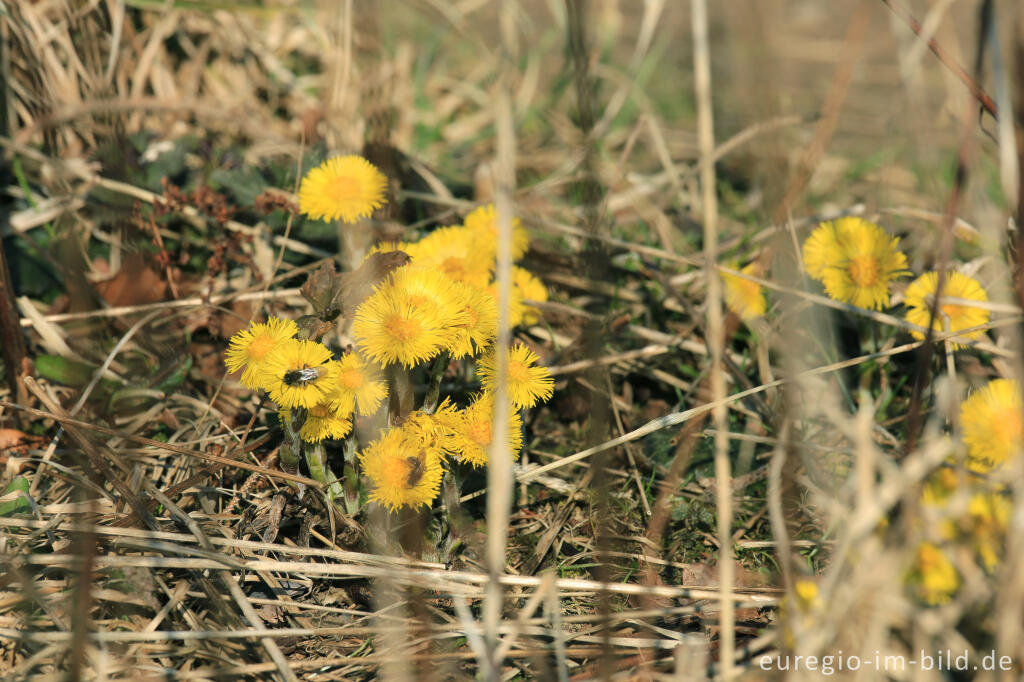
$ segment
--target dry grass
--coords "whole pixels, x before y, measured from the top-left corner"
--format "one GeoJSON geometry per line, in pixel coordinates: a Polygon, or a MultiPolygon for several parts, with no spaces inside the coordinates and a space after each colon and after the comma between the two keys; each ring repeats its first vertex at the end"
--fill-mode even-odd
{"type": "MultiPolygon", "coordinates": [[[[69,2],[8,3],[2,66],[8,112],[3,131],[4,246],[18,305],[29,376],[0,394],[0,486],[18,485],[0,500],[0,668],[11,679],[453,679],[684,679],[782,676],[759,665],[763,655],[919,656],[921,651],[1009,655],[1020,674],[1022,621],[1020,461],[989,477],[1014,508],[991,567],[978,564],[970,540],[950,541],[946,529],[963,523],[970,498],[964,485],[939,509],[920,503],[925,483],[951,461],[964,484],[958,405],[969,390],[996,376],[1019,376],[1019,309],[1007,223],[1017,210],[1017,162],[1012,111],[1021,82],[1006,57],[1021,45],[1008,2],[996,5],[998,45],[985,43],[986,78],[970,69],[979,41],[973,5],[909,2],[925,33],[992,95],[1001,122],[980,115],[969,91],[882,2],[820,3],[802,0],[489,2],[411,2],[69,2]],[[350,269],[369,242],[453,223],[484,200],[497,203],[508,264],[512,214],[521,216],[533,239],[525,264],[549,286],[543,324],[499,334],[499,345],[519,338],[539,350],[557,379],[555,399],[527,415],[525,450],[516,466],[493,466],[423,514],[387,515],[330,504],[315,479],[281,469],[277,424],[260,399],[223,374],[224,340],[255,316],[307,314],[298,286],[327,259],[350,269]],[[992,318],[976,342],[949,333],[914,342],[900,309],[871,312],[828,299],[804,275],[797,248],[819,219],[864,215],[900,235],[914,273],[955,261],[986,286],[992,318]],[[369,231],[344,233],[285,213],[302,170],[334,151],[366,153],[394,181],[395,199],[369,231]],[[947,604],[926,604],[908,580],[921,542],[944,543],[961,585],[947,604]],[[722,308],[716,269],[752,279],[769,293],[769,314],[745,324],[722,308]],[[768,274],[753,278],[721,265],[730,258],[761,263],[768,274]],[[794,590],[809,579],[820,598],[801,602],[794,590]]],[[[926,674],[910,666],[881,673],[902,679],[926,674]]],[[[341,445],[329,453],[342,471],[341,445]]]]}

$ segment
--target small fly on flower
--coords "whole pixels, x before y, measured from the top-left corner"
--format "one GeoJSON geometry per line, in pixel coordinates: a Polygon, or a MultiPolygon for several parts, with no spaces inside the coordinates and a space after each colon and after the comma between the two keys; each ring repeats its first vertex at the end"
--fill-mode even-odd
{"type": "Polygon", "coordinates": [[[323,366],[312,367],[289,370],[283,375],[283,382],[289,386],[301,386],[315,381],[327,374],[327,367],[323,366]]]}
{"type": "Polygon", "coordinates": [[[426,465],[424,457],[410,456],[405,459],[410,466],[406,483],[407,487],[412,488],[418,484],[426,471],[426,465]]]}

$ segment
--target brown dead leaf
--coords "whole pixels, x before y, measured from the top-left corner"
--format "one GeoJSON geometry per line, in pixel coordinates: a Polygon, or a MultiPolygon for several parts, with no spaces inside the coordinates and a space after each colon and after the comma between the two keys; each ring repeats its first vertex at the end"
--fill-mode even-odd
{"type": "Polygon", "coordinates": [[[16,429],[0,429],[0,468],[6,467],[9,458],[23,457],[27,455],[30,448],[41,446],[45,439],[41,437],[30,435],[16,429]]]}
{"type": "Polygon", "coordinates": [[[355,271],[348,273],[343,273],[340,277],[341,312],[348,317],[352,316],[355,310],[373,291],[374,287],[390,275],[392,271],[408,263],[410,258],[404,251],[392,251],[372,254],[366,258],[361,266],[355,271]]]}
{"type": "Polygon", "coordinates": [[[332,263],[327,263],[310,275],[299,291],[311,304],[318,315],[323,315],[336,306],[344,316],[351,317],[358,305],[370,295],[376,285],[389,276],[392,271],[408,263],[411,258],[404,252],[397,251],[370,254],[356,271],[337,274],[332,263]]]}
{"type": "Polygon", "coordinates": [[[168,286],[163,274],[156,272],[146,263],[140,254],[131,254],[125,261],[121,269],[112,278],[95,284],[95,288],[102,298],[112,307],[152,303],[164,300],[168,286]]]}

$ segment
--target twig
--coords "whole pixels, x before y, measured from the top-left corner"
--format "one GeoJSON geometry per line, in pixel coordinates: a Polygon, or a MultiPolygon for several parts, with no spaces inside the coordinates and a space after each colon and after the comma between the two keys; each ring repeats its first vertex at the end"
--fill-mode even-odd
{"type": "Polygon", "coordinates": [[[720,588],[720,647],[721,675],[727,679],[731,675],[735,644],[735,618],[734,603],[726,595],[733,587],[735,571],[731,534],[733,516],[725,398],[726,393],[723,348],[725,341],[722,308],[723,299],[722,282],[716,271],[718,243],[717,184],[713,157],[714,136],[707,8],[706,0],[691,0],[691,24],[694,58],[694,86],[697,105],[697,130],[700,153],[700,180],[702,195],[705,272],[708,292],[707,309],[707,332],[711,363],[709,374],[715,427],[715,456],[717,524],[719,547],[718,571],[720,588]]]}
{"type": "MultiPolygon", "coordinates": [[[[951,57],[944,50],[934,38],[928,38],[926,42],[932,52],[970,91],[972,95],[986,111],[998,120],[999,116],[997,105],[978,83],[951,57]]],[[[908,9],[891,0],[880,0],[895,14],[906,23],[916,35],[923,38],[921,25],[908,9]]]]}

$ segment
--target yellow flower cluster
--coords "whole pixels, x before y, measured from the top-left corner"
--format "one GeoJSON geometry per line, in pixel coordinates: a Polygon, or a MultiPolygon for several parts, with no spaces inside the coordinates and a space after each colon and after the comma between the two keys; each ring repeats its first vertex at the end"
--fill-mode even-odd
{"type": "MultiPolygon", "coordinates": [[[[503,385],[510,404],[505,447],[516,457],[522,445],[522,420],[518,411],[548,400],[553,392],[553,379],[536,354],[524,345],[512,345],[507,354],[504,380],[499,380],[495,353],[491,347],[498,327],[497,284],[495,280],[497,227],[494,206],[479,207],[467,216],[463,225],[438,228],[418,241],[378,244],[372,252],[404,251],[411,262],[393,271],[356,310],[351,331],[364,355],[383,366],[398,365],[408,369],[437,358],[478,358],[476,370],[484,390],[467,408],[457,409],[446,399],[433,414],[415,412],[360,453],[363,469],[372,484],[371,498],[392,509],[429,505],[436,496],[446,462],[459,461],[475,467],[486,466],[494,434],[494,391],[503,385]]],[[[511,326],[538,323],[540,312],[530,302],[547,300],[547,292],[540,280],[523,268],[514,265],[509,315],[511,326]]],[[[518,219],[513,221],[513,257],[518,258],[526,253],[530,239],[518,219]]]]}
{"type": "Polygon", "coordinates": [[[922,493],[922,505],[943,515],[935,534],[942,544],[925,543],[920,546],[908,576],[908,582],[923,601],[931,605],[948,602],[960,586],[960,575],[944,551],[945,546],[959,544],[969,546],[977,560],[986,571],[993,572],[1002,559],[1012,506],[1003,489],[991,476],[1013,459],[1020,457],[1024,448],[1024,419],[1022,415],[1021,387],[1016,380],[996,379],[974,392],[961,404],[960,419],[963,440],[967,448],[966,471],[957,472],[953,466],[942,467],[929,478],[922,493]],[[954,514],[953,502],[959,497],[960,501],[954,514]]]}
{"type": "Polygon", "coordinates": [[[307,413],[298,435],[306,442],[315,443],[327,438],[343,438],[351,431],[353,414],[369,415],[377,410],[388,391],[378,369],[355,352],[346,353],[340,360],[334,360],[330,349],[318,342],[297,339],[298,328],[294,321],[271,317],[266,323],[254,323],[231,338],[226,355],[226,364],[230,372],[242,371],[241,380],[246,387],[263,389],[281,409],[281,418],[290,420],[294,409],[303,408],[307,413]]]}
{"type": "MultiPolygon", "coordinates": [[[[889,306],[892,281],[909,274],[906,256],[898,249],[899,239],[890,235],[877,225],[856,217],[845,217],[821,223],[803,243],[802,254],[807,274],[822,283],[827,294],[833,299],[863,308],[880,310],[889,306]]],[[[986,292],[976,280],[960,272],[946,272],[941,280],[938,272],[927,272],[908,285],[904,295],[907,321],[926,329],[930,322],[936,332],[958,332],[987,324],[990,312],[984,307],[972,305],[972,301],[983,303],[988,300],[986,292]],[[936,315],[932,320],[933,307],[936,315]]],[[[984,330],[976,329],[962,334],[966,339],[977,339],[984,335],[984,330]]],[[[920,340],[924,338],[924,333],[914,330],[911,335],[920,340]]],[[[954,350],[963,347],[954,343],[954,350]]]]}
{"type": "MultiPolygon", "coordinates": [[[[281,417],[307,444],[350,435],[355,415],[375,414],[390,391],[383,371],[408,370],[431,361],[430,375],[432,390],[420,411],[390,415],[393,425],[360,451],[357,458],[370,485],[368,498],[392,510],[429,505],[435,500],[448,462],[461,462],[473,467],[486,466],[495,438],[495,391],[504,389],[510,405],[504,448],[517,458],[522,445],[522,411],[552,397],[553,379],[534,352],[522,344],[509,347],[502,379],[492,344],[498,332],[498,306],[495,281],[497,228],[494,206],[487,205],[470,212],[462,225],[439,228],[418,241],[376,245],[373,254],[401,250],[409,256],[408,263],[391,271],[353,311],[351,333],[358,346],[336,359],[327,347],[315,341],[298,339],[298,326],[292,321],[273,318],[266,323],[254,323],[231,339],[225,363],[250,388],[263,389],[279,407],[281,417]],[[475,359],[483,391],[461,410],[447,398],[437,404],[441,375],[452,359],[475,359]]],[[[387,179],[363,158],[352,156],[333,158],[308,173],[299,188],[300,210],[309,217],[350,222],[369,215],[383,203],[387,179]]],[[[512,326],[538,323],[541,312],[531,303],[547,301],[547,291],[539,279],[524,269],[514,265],[509,317],[512,326]]],[[[513,220],[513,258],[524,256],[530,238],[518,219],[513,220]]]]}

